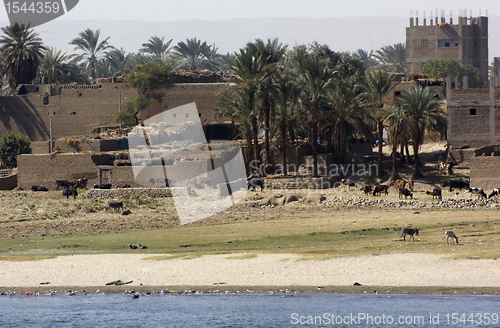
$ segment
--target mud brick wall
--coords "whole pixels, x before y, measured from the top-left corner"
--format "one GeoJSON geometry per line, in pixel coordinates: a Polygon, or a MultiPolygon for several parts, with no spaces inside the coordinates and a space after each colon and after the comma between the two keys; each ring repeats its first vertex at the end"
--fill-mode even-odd
{"type": "Polygon", "coordinates": [[[470,183],[471,187],[477,187],[482,188],[488,191],[496,188],[500,188],[500,156],[472,156],[470,162],[470,183]]]}
{"type": "Polygon", "coordinates": [[[41,185],[46,187],[50,190],[56,190],[56,180],[65,180],[74,181],[85,176],[88,180],[88,184],[91,185],[98,182],[98,170],[88,154],[55,154],[54,156],[48,155],[20,155],[18,158],[18,187],[25,189],[29,189],[34,185],[41,185]]]}
{"type": "MultiPolygon", "coordinates": [[[[0,138],[8,131],[28,136],[32,141],[48,141],[50,137],[50,113],[52,113],[52,131],[54,140],[70,136],[87,136],[96,128],[103,126],[115,126],[114,117],[119,110],[121,93],[122,107],[137,96],[137,92],[133,89],[126,88],[124,83],[106,83],[94,85],[72,85],[60,87],[55,90],[48,85],[34,85],[28,89],[31,93],[16,96],[0,97],[0,138]],[[45,97],[48,102],[43,99],[48,93],[52,96],[45,97]]],[[[164,91],[162,109],[169,109],[190,103],[195,102],[204,124],[224,122],[230,120],[226,118],[215,118],[214,111],[214,105],[218,98],[215,93],[227,84],[221,83],[187,83],[175,85],[164,91]]]]}

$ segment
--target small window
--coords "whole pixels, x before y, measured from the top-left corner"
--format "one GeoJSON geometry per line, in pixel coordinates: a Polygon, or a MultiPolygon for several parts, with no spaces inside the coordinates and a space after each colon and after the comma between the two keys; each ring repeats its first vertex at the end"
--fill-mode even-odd
{"type": "Polygon", "coordinates": [[[449,42],[445,42],[444,45],[444,47],[450,47],[450,43],[449,42]]]}
{"type": "Polygon", "coordinates": [[[401,91],[394,91],[394,98],[395,100],[399,99],[400,95],[401,95],[401,91]]]}
{"type": "Polygon", "coordinates": [[[428,40],[421,40],[421,48],[427,48],[428,46],[428,40]]]}
{"type": "Polygon", "coordinates": [[[176,113],[173,113],[173,118],[176,118],[176,113]]]}
{"type": "Polygon", "coordinates": [[[470,108],[469,113],[471,116],[474,115],[476,115],[476,108],[470,108]]]}
{"type": "Polygon", "coordinates": [[[188,117],[188,113],[185,114],[186,118],[188,117]]]}

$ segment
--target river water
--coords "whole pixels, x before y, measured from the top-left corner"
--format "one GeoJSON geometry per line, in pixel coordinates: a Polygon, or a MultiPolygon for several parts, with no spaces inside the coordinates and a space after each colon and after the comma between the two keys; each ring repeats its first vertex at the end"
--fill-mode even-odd
{"type": "Polygon", "coordinates": [[[124,294],[115,294],[103,295],[94,294],[71,296],[64,295],[50,296],[0,296],[0,327],[191,327],[381,327],[500,327],[500,296],[466,295],[377,295],[314,294],[274,295],[260,294],[226,295],[142,295],[136,299],[124,294]]]}

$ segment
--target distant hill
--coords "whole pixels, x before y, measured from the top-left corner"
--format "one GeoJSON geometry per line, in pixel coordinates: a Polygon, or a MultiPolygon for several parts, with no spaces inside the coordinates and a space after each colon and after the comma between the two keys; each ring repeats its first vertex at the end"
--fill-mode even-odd
{"type": "MultiPolygon", "coordinates": [[[[147,42],[151,36],[163,36],[167,39],[174,38],[173,45],[188,38],[195,37],[210,44],[215,43],[221,53],[234,52],[257,38],[265,39],[278,37],[281,42],[292,47],[299,44],[308,44],[314,41],[327,44],[335,51],[354,51],[358,49],[377,50],[386,45],[405,42],[405,29],[409,23],[409,18],[399,17],[351,17],[347,18],[269,18],[235,19],[219,21],[185,20],[162,22],[132,21],[76,21],[56,20],[35,28],[46,45],[55,47],[69,53],[73,53],[73,47],[67,44],[81,32],[87,28],[100,29],[103,37],[111,36],[110,43],[117,48],[122,48],[128,52],[137,52],[143,43],[147,42]]],[[[495,55],[500,57],[500,16],[489,16],[489,48],[490,63],[495,55]]],[[[2,26],[8,25],[3,21],[2,26]]]]}

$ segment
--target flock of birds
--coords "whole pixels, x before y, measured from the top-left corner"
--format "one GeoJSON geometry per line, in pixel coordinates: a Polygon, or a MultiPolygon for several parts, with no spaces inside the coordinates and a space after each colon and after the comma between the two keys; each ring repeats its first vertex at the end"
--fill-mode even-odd
{"type": "Polygon", "coordinates": [[[142,246],[139,242],[138,246],[132,245],[130,244],[128,245],[130,249],[134,250],[137,249],[147,249],[147,246],[143,245],[142,246]]]}

